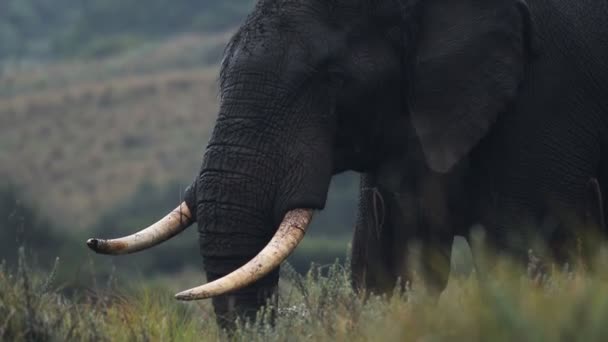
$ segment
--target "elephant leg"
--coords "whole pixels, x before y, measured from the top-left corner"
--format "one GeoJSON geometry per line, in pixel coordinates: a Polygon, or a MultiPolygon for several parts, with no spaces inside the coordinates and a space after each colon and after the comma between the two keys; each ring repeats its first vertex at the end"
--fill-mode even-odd
{"type": "Polygon", "coordinates": [[[421,282],[428,294],[437,299],[447,285],[451,269],[451,254],[454,237],[454,232],[458,222],[450,219],[450,211],[448,188],[441,176],[430,174],[417,179],[417,190],[414,198],[403,193],[393,197],[395,206],[400,208],[390,215],[392,221],[398,223],[393,233],[393,258],[396,277],[406,281],[413,282],[413,286],[417,286],[416,281],[421,282]],[[408,212],[415,212],[416,214],[413,218],[408,212]]]}
{"type": "Polygon", "coordinates": [[[591,178],[582,189],[583,192],[582,199],[576,208],[566,209],[562,208],[560,212],[565,213],[562,218],[562,223],[559,229],[551,238],[549,242],[554,262],[560,265],[568,264],[572,266],[577,266],[587,268],[591,267],[598,251],[606,240],[606,230],[604,214],[604,206],[601,187],[597,178],[591,178]]]}
{"type": "MultiPolygon", "coordinates": [[[[538,194],[536,204],[525,207],[512,205],[507,201],[500,202],[484,214],[485,220],[481,223],[486,229],[486,250],[474,250],[476,262],[481,274],[493,268],[495,258],[487,258],[486,252],[491,251],[491,256],[508,256],[525,269],[530,277],[535,278],[549,273],[553,265],[561,267],[567,264],[571,267],[590,267],[600,247],[606,240],[606,230],[602,189],[596,178],[584,178],[588,179],[556,193],[548,192],[538,194]],[[562,198],[574,198],[567,201],[562,198]]],[[[560,189],[557,187],[546,187],[552,189],[560,189]]],[[[473,246],[480,247],[474,241],[473,246]]]]}
{"type": "Polygon", "coordinates": [[[471,211],[468,186],[464,181],[467,168],[462,166],[453,170],[452,176],[448,176],[435,173],[431,173],[420,182],[421,206],[422,217],[419,224],[422,230],[421,234],[424,238],[422,247],[423,257],[421,272],[427,288],[430,294],[437,296],[446,288],[451,270],[452,249],[456,234],[466,233],[471,223],[471,211]]]}
{"type": "Polygon", "coordinates": [[[606,232],[606,227],[604,214],[604,204],[601,187],[599,182],[597,178],[591,178],[587,185],[587,196],[585,217],[588,225],[595,227],[598,231],[605,235],[606,232]]]}
{"type": "MultiPolygon", "coordinates": [[[[444,194],[437,196],[437,187],[421,187],[415,191],[404,182],[398,183],[386,181],[389,177],[380,177],[376,180],[373,175],[364,175],[362,179],[358,219],[353,241],[353,251],[351,267],[354,287],[359,290],[365,290],[374,293],[389,293],[394,290],[398,279],[403,283],[420,280],[431,294],[438,295],[446,286],[450,269],[451,248],[454,236],[451,229],[447,228],[447,211],[444,194]]],[[[434,177],[428,184],[438,183],[434,177]]],[[[427,183],[420,180],[421,185],[427,183]]]]}
{"type": "Polygon", "coordinates": [[[396,277],[410,286],[422,286],[431,297],[438,298],[447,285],[450,273],[451,261],[451,254],[453,239],[446,237],[442,239],[428,239],[424,238],[410,241],[407,248],[401,248],[395,251],[395,257],[396,262],[395,269],[396,277]]]}
{"type": "Polygon", "coordinates": [[[351,262],[352,284],[355,289],[361,291],[369,291],[375,293],[386,293],[394,288],[396,280],[391,265],[391,237],[387,229],[386,214],[386,204],[383,197],[373,176],[367,174],[361,176],[360,196],[357,220],[353,237],[351,262]]]}
{"type": "Polygon", "coordinates": [[[437,298],[446,287],[448,282],[451,269],[451,254],[453,242],[453,239],[445,238],[444,239],[435,241],[426,241],[422,246],[422,255],[420,267],[420,275],[428,294],[437,298]]]}
{"type": "Polygon", "coordinates": [[[578,248],[580,260],[587,266],[592,268],[596,253],[600,250],[601,246],[605,243],[607,235],[604,214],[604,206],[602,193],[600,184],[597,178],[591,178],[587,184],[585,197],[583,219],[582,229],[578,235],[579,244],[578,248]]]}

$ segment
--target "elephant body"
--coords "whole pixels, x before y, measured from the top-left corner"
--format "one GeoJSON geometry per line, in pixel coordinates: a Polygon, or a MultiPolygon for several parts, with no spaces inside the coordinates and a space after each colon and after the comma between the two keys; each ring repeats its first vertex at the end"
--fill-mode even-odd
{"type": "MultiPolygon", "coordinates": [[[[208,280],[222,279],[256,256],[279,233],[289,213],[324,209],[331,176],[349,169],[363,174],[359,218],[353,241],[353,280],[356,286],[380,292],[392,289],[398,277],[411,280],[413,260],[421,260],[421,277],[435,293],[443,290],[449,269],[449,251],[455,235],[467,235],[472,225],[484,226],[489,243],[497,250],[523,260],[536,241],[548,242],[549,253],[567,261],[580,232],[603,230],[602,186],[607,186],[605,149],[608,115],[608,2],[593,0],[289,0],[260,0],[226,48],[220,74],[220,111],[198,175],[185,194],[186,218],[198,221],[200,247],[208,280]]],[[[229,325],[239,313],[250,317],[275,294],[279,279],[277,267],[260,278],[222,292],[213,302],[221,323],[229,325]]],[[[254,263],[249,273],[254,274],[264,265],[254,263]]],[[[296,226],[293,231],[300,237],[306,227],[296,226]]],[[[97,239],[89,245],[98,248],[97,239]]]]}
{"type": "MultiPolygon", "coordinates": [[[[602,190],[589,184],[607,184],[602,166],[608,108],[607,41],[606,4],[596,1],[535,0],[528,2],[512,0],[338,1],[261,1],[226,50],[221,76],[222,100],[218,121],[195,184],[196,202],[191,204],[199,220],[201,250],[209,277],[223,276],[253,257],[270,238],[283,214],[293,208],[323,209],[330,176],[345,170],[361,171],[363,178],[361,210],[353,241],[353,279],[356,286],[379,291],[391,289],[397,277],[411,279],[411,264],[416,255],[422,263],[422,279],[437,293],[444,288],[449,268],[450,248],[455,235],[467,235],[471,226],[478,224],[485,228],[490,245],[525,262],[529,248],[540,248],[536,241],[547,242],[549,256],[568,261],[582,227],[603,233],[602,190]]],[[[218,313],[254,311],[270,297],[278,281],[278,269],[250,287],[213,300],[218,313]]]]}
{"type": "Polygon", "coordinates": [[[608,88],[608,25],[601,20],[608,14],[608,4],[595,1],[572,2],[556,0],[528,1],[530,17],[530,57],[524,78],[513,101],[497,119],[476,147],[449,172],[440,174],[422,166],[418,174],[411,172],[412,163],[404,156],[399,167],[392,161],[365,175],[362,183],[359,216],[353,240],[353,269],[355,286],[381,292],[392,290],[397,278],[411,279],[411,266],[403,264],[410,259],[404,241],[420,243],[423,276],[432,290],[441,291],[447,283],[451,247],[454,235],[470,236],[470,227],[481,225],[485,230],[489,244],[497,250],[526,263],[529,250],[535,248],[547,258],[559,262],[574,264],[582,251],[588,262],[605,236],[604,214],[606,210],[601,194],[607,192],[606,153],[608,112],[608,88]],[[385,233],[379,240],[374,233],[379,227],[373,216],[379,209],[370,207],[377,195],[384,197],[386,219],[381,226],[385,233]],[[391,169],[392,179],[380,170],[391,169]],[[428,249],[434,250],[434,257],[423,253],[428,249]],[[369,192],[370,187],[380,192],[369,192]]]}

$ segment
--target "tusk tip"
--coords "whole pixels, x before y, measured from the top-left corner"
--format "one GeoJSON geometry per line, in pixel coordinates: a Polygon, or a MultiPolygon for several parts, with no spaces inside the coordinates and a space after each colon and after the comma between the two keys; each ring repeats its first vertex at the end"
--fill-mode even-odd
{"type": "Polygon", "coordinates": [[[90,249],[99,254],[114,254],[119,250],[113,250],[111,245],[109,244],[107,240],[95,238],[90,238],[92,239],[87,240],[86,244],[90,249]]]}
{"type": "Polygon", "coordinates": [[[96,252],[99,252],[99,247],[100,243],[99,239],[93,238],[89,239],[88,239],[86,243],[88,247],[92,250],[96,252]]]}
{"type": "Polygon", "coordinates": [[[191,289],[178,293],[173,297],[177,300],[182,301],[190,301],[206,299],[210,298],[214,296],[207,291],[196,288],[195,289],[191,289]]]}
{"type": "Polygon", "coordinates": [[[174,296],[176,300],[183,301],[191,301],[195,299],[193,295],[192,295],[190,291],[185,291],[179,293],[174,296]]]}

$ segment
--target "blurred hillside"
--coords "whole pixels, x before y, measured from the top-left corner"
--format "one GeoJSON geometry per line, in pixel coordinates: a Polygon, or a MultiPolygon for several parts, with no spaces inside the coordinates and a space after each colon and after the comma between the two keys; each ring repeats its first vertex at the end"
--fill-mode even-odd
{"type": "Polygon", "coordinates": [[[112,204],[130,198],[143,183],[161,187],[171,182],[182,188],[187,186],[196,172],[216,111],[216,89],[217,65],[229,36],[253,5],[253,1],[135,0],[5,0],[0,3],[0,177],[24,190],[24,198],[41,209],[53,222],[75,228],[84,228],[93,224],[112,204]]]}
{"type": "MultiPolygon", "coordinates": [[[[24,241],[44,260],[52,260],[56,254],[78,261],[83,257],[98,264],[138,269],[145,274],[160,270],[177,272],[184,267],[200,265],[194,229],[156,249],[126,260],[100,257],[89,254],[81,243],[90,235],[116,236],[132,231],[156,220],[180,202],[180,194],[195,176],[217,112],[217,87],[218,65],[226,42],[252,6],[253,1],[135,0],[0,0],[0,181],[0,230],[4,232],[0,241],[0,260],[14,257],[18,245],[24,241]]],[[[327,210],[316,216],[311,232],[291,261],[302,271],[309,262],[327,263],[344,256],[354,220],[358,178],[351,174],[335,178],[330,192],[327,210]]]]}
{"type": "Polygon", "coordinates": [[[61,57],[72,57],[76,56],[97,57],[111,54],[151,40],[160,39],[179,33],[188,32],[215,32],[235,27],[249,11],[253,4],[254,0],[233,0],[229,1],[207,0],[50,0],[2,0],[0,4],[0,60],[11,60],[17,62],[46,60],[61,57]]]}
{"type": "MultiPolygon", "coordinates": [[[[179,200],[179,192],[188,185],[198,169],[202,153],[217,112],[217,61],[230,32],[210,36],[182,35],[107,59],[55,63],[22,71],[7,71],[0,79],[3,86],[0,90],[0,176],[17,184],[25,191],[23,195],[38,206],[56,223],[69,224],[70,228],[87,228],[116,203],[129,201],[140,186],[172,186],[174,204],[179,200]]],[[[347,189],[356,183],[348,176],[341,188],[347,189]]],[[[348,197],[357,195],[349,190],[348,197]]]]}
{"type": "MultiPolygon", "coordinates": [[[[113,203],[125,199],[143,182],[161,185],[171,181],[180,180],[185,188],[198,168],[203,147],[216,114],[216,67],[193,67],[186,70],[151,65],[150,69],[127,60],[119,64],[114,60],[55,65],[32,71],[7,73],[0,79],[0,83],[12,85],[2,89],[10,94],[0,96],[0,177],[9,179],[25,189],[25,195],[39,206],[56,223],[69,223],[71,227],[83,228],[90,224],[113,203]]],[[[175,42],[171,42],[139,57],[149,64],[158,57],[158,63],[164,63],[163,51],[176,53],[175,42]]]]}

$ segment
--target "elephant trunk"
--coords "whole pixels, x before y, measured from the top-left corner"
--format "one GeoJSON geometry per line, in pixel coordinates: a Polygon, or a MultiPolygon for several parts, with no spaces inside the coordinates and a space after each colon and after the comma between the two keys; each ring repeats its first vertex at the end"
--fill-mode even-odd
{"type": "MultiPolygon", "coordinates": [[[[269,243],[281,221],[277,219],[275,209],[278,190],[277,183],[282,176],[280,168],[281,163],[278,155],[273,155],[270,148],[264,149],[257,144],[251,144],[241,140],[254,139],[244,132],[236,140],[224,141],[223,126],[228,121],[220,119],[213,137],[205,153],[199,177],[196,182],[196,215],[198,219],[200,251],[202,256],[207,279],[211,283],[230,274],[249,262],[269,243]]],[[[265,305],[275,292],[278,284],[278,270],[275,266],[257,276],[255,281],[237,280],[238,286],[229,286],[228,293],[218,290],[203,296],[199,293],[186,296],[180,294],[179,299],[198,299],[214,296],[213,305],[220,324],[232,324],[237,316],[253,319],[260,306],[265,305]]]]}
{"type": "Polygon", "coordinates": [[[317,130],[313,124],[295,126],[300,121],[288,120],[301,106],[290,108],[274,108],[275,112],[251,108],[251,104],[234,100],[235,95],[223,101],[213,134],[205,153],[199,176],[196,182],[196,213],[199,223],[199,242],[207,278],[210,284],[178,295],[178,299],[187,300],[213,297],[213,305],[220,322],[232,323],[235,317],[254,318],[260,306],[265,305],[277,290],[279,274],[278,266],[289,254],[302,238],[313,209],[323,209],[331,175],[330,139],[321,134],[326,130],[317,130]],[[273,121],[268,121],[268,114],[277,118],[273,121]]]}

